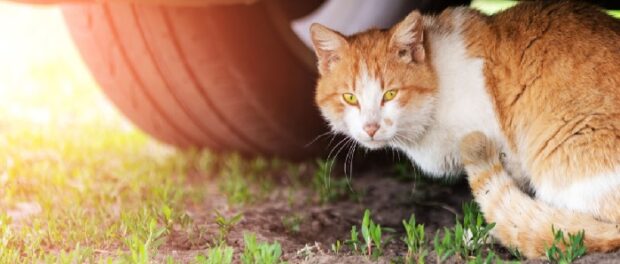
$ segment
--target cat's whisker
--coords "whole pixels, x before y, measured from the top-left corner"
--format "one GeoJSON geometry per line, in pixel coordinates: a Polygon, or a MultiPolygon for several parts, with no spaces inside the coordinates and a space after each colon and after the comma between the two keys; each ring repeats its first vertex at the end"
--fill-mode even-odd
{"type": "Polygon", "coordinates": [[[352,143],[349,147],[345,161],[345,177],[349,178],[348,176],[352,176],[352,165],[354,154],[355,149],[357,144],[355,143],[357,142],[353,141],[353,145],[352,143]],[[349,163],[349,175],[347,176],[347,159],[349,163]]]}
{"type": "Polygon", "coordinates": [[[393,140],[395,144],[399,146],[403,146],[406,145],[403,138],[400,133],[399,135],[398,133],[394,136],[393,140]]]}
{"type": "Polygon", "coordinates": [[[343,166],[345,176],[346,178],[347,172],[347,164],[349,157],[350,151],[350,147],[353,145],[349,145],[348,147],[343,166]]]}
{"type": "Polygon", "coordinates": [[[397,134],[396,137],[399,140],[400,144],[407,145],[415,145],[415,141],[407,137],[406,136],[401,134],[397,134]]]}
{"type": "Polygon", "coordinates": [[[347,180],[347,184],[349,188],[350,191],[353,192],[353,189],[351,184],[352,180],[353,168],[353,161],[355,154],[356,149],[357,147],[357,143],[355,142],[353,142],[352,147],[351,156],[349,160],[350,164],[349,171],[349,175],[348,177],[345,172],[345,175],[345,176],[347,180]]]}
{"type": "MultiPolygon", "coordinates": [[[[333,135],[332,139],[332,141],[334,136],[335,138],[335,133],[332,133],[334,132],[330,130],[317,136],[312,140],[308,143],[304,145],[304,148],[306,148],[315,143],[316,141],[325,136],[327,136],[331,134],[333,135]]],[[[330,142],[331,144],[331,139],[330,142]]]]}
{"type": "Polygon", "coordinates": [[[399,139],[398,132],[392,139],[388,147],[389,147],[390,150],[392,155],[392,160],[396,159],[395,158],[395,155],[398,160],[400,163],[400,152],[399,154],[398,149],[396,145],[394,144],[399,145],[398,139],[399,141],[399,139]]]}
{"type": "MultiPolygon", "coordinates": [[[[326,160],[330,163],[329,166],[328,171],[328,175],[331,175],[332,168],[335,161],[335,159],[332,159],[332,155],[334,152],[340,145],[345,144],[346,144],[347,138],[343,138],[331,149],[327,156],[326,160]]],[[[337,157],[337,152],[336,154],[337,157]]],[[[336,151],[338,152],[340,151],[336,151]]]]}
{"type": "Polygon", "coordinates": [[[331,148],[330,152],[328,154],[327,159],[330,160],[332,156],[332,155],[337,148],[342,144],[346,144],[346,142],[350,139],[348,138],[342,138],[335,146],[331,148]]]}
{"type": "MultiPolygon", "coordinates": [[[[344,142],[338,149],[334,156],[330,158],[331,154],[329,155],[328,156],[328,160],[332,161],[331,162],[330,167],[328,171],[328,175],[332,175],[331,174],[333,167],[334,164],[337,158],[337,157],[340,153],[346,146],[352,142],[355,142],[350,138],[345,138],[340,142],[344,142]]],[[[341,143],[337,144],[340,145],[340,144],[341,143]]],[[[334,148],[336,148],[335,146],[334,148]]]]}
{"type": "MultiPolygon", "coordinates": [[[[336,159],[340,152],[346,148],[349,148],[345,157],[344,164],[343,162],[345,178],[346,177],[348,178],[347,176],[347,166],[346,168],[347,161],[349,158],[350,149],[351,147],[356,145],[356,141],[352,139],[349,138],[344,145],[341,146],[341,147],[336,154],[334,158],[334,160],[336,159]]],[[[330,169],[330,173],[331,175],[331,170],[333,167],[334,163],[332,163],[330,169]]]]}
{"type": "Polygon", "coordinates": [[[332,135],[327,145],[327,147],[331,146],[334,140],[338,135],[338,134],[334,132],[333,134],[332,132],[332,135]]]}
{"type": "Polygon", "coordinates": [[[344,171],[345,177],[347,174],[347,163],[350,157],[351,149],[354,146],[355,142],[354,140],[352,143],[352,144],[349,145],[347,151],[345,158],[344,165],[344,171]]]}
{"type": "Polygon", "coordinates": [[[351,175],[352,177],[353,167],[353,159],[354,159],[358,144],[356,143],[354,143],[351,157],[350,162],[350,169],[351,175]]]}
{"type": "Polygon", "coordinates": [[[399,161],[397,162],[401,162],[401,158],[399,149],[395,147],[391,146],[390,145],[390,149],[392,153],[392,160],[394,160],[394,156],[396,156],[396,159],[399,161]]]}

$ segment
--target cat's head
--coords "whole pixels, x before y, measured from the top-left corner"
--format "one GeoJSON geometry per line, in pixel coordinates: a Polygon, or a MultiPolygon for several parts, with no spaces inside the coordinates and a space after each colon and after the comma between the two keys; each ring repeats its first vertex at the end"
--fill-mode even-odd
{"type": "Polygon", "coordinates": [[[310,29],[314,48],[317,56],[320,75],[317,85],[316,103],[334,131],[345,134],[369,148],[374,149],[389,145],[410,144],[415,142],[425,131],[432,119],[437,88],[435,74],[430,64],[429,51],[424,42],[423,21],[419,12],[414,11],[398,24],[387,30],[374,29],[351,36],[345,36],[320,24],[313,24],[310,29]]]}

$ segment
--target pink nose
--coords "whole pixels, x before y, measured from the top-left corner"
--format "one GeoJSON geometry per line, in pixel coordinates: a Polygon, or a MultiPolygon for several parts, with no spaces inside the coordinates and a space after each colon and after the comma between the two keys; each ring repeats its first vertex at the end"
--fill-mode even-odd
{"type": "Polygon", "coordinates": [[[364,125],[363,129],[367,132],[368,135],[372,138],[379,129],[380,127],[380,125],[376,123],[371,123],[364,125]]]}

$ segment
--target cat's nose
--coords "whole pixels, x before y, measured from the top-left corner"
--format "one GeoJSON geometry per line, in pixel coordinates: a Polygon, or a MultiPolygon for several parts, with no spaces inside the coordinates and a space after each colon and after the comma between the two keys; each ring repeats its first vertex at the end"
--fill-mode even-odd
{"type": "Polygon", "coordinates": [[[364,125],[363,129],[365,130],[368,135],[372,138],[379,129],[380,127],[381,126],[377,123],[369,123],[365,125],[364,125]]]}

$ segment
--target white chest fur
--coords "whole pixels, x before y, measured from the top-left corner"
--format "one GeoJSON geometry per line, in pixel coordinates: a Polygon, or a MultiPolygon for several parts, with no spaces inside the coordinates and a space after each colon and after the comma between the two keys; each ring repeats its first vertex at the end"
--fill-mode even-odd
{"type": "MultiPolygon", "coordinates": [[[[432,123],[422,140],[414,145],[403,145],[395,146],[402,150],[419,166],[426,172],[434,176],[454,175],[462,173],[462,166],[459,158],[458,147],[460,139],[465,135],[474,131],[480,131],[492,138],[504,143],[491,99],[485,87],[485,79],[483,73],[483,59],[468,57],[461,32],[457,29],[448,34],[430,33],[428,37],[431,44],[431,58],[438,76],[439,91],[432,123]]],[[[455,24],[459,24],[459,18],[456,14],[455,24]]]]}

